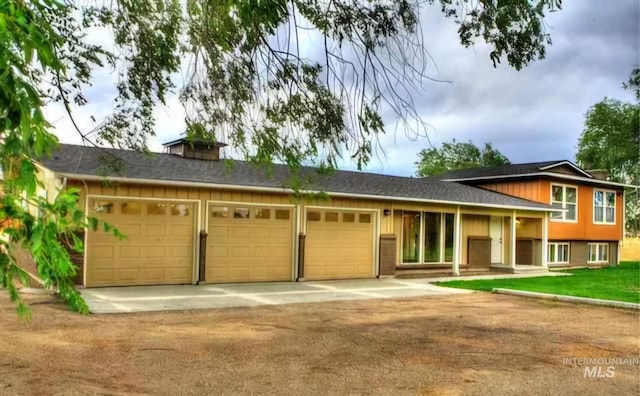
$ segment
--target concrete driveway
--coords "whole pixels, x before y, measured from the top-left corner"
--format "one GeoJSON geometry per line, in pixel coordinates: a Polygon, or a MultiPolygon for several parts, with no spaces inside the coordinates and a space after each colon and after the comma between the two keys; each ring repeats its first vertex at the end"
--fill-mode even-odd
{"type": "Polygon", "coordinates": [[[92,313],[118,313],[175,310],[202,309],[267,305],[381,298],[395,298],[425,296],[435,296],[468,293],[472,291],[440,287],[430,284],[434,280],[418,279],[402,279],[389,278],[383,279],[350,280],[314,282],[291,282],[236,284],[120,287],[85,289],[81,292],[92,313]]]}

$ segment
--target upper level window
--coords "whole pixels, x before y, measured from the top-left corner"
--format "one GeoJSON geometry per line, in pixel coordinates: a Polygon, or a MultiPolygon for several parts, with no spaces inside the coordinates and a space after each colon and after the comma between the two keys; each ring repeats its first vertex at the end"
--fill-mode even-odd
{"type": "Polygon", "coordinates": [[[551,216],[551,220],[573,222],[577,221],[577,188],[572,186],[551,184],[551,205],[558,208],[566,209],[566,212],[554,212],[551,216]]]}
{"type": "Polygon", "coordinates": [[[604,190],[594,190],[594,214],[593,221],[597,224],[615,224],[615,209],[616,201],[615,192],[604,190]]]}

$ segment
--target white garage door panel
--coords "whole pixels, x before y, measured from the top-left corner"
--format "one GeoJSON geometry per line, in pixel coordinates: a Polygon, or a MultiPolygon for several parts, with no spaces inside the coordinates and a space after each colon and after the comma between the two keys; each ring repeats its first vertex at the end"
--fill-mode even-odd
{"type": "Polygon", "coordinates": [[[292,280],[293,209],[288,207],[251,206],[238,203],[225,205],[213,204],[209,207],[209,229],[207,241],[206,281],[212,283],[278,281],[292,280]]]}
{"type": "Polygon", "coordinates": [[[191,283],[193,279],[196,205],[190,202],[170,202],[159,200],[112,199],[99,197],[90,199],[90,215],[95,216],[113,225],[126,236],[126,240],[119,240],[110,234],[101,231],[89,232],[87,238],[87,258],[86,281],[87,286],[110,286],[164,284],[180,284],[191,283]]]}

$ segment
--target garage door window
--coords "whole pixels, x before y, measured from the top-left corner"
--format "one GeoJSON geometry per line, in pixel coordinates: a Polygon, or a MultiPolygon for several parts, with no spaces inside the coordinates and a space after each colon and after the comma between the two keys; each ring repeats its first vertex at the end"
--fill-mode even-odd
{"type": "Polygon", "coordinates": [[[346,223],[351,223],[355,222],[355,214],[353,213],[343,213],[342,216],[342,221],[346,223]]]}
{"type": "Polygon", "coordinates": [[[235,218],[242,219],[249,219],[250,217],[250,210],[247,208],[235,208],[233,217],[235,218]]]}
{"type": "Polygon", "coordinates": [[[139,202],[134,202],[124,201],[126,202],[121,202],[120,205],[121,214],[126,215],[141,215],[142,213],[142,204],[139,202]]]}
{"type": "Polygon", "coordinates": [[[363,214],[359,214],[359,223],[371,223],[371,214],[367,214],[361,213],[363,214]]]}
{"type": "Polygon", "coordinates": [[[147,210],[147,214],[150,215],[166,215],[166,204],[164,203],[148,203],[146,208],[147,210]]]}
{"type": "Polygon", "coordinates": [[[113,212],[114,203],[111,201],[94,201],[94,203],[92,206],[94,213],[107,214],[109,214],[113,212]]]}
{"type": "Polygon", "coordinates": [[[278,220],[289,220],[290,218],[290,210],[286,209],[276,209],[275,212],[275,219],[278,220]]]}
{"type": "Polygon", "coordinates": [[[226,207],[212,207],[210,210],[210,216],[213,218],[227,218],[229,209],[226,207]]]}
{"type": "Polygon", "coordinates": [[[307,213],[307,220],[310,221],[319,221],[321,220],[321,216],[320,212],[310,211],[308,212],[307,213]]]}
{"type": "Polygon", "coordinates": [[[338,213],[336,212],[326,212],[325,215],[325,221],[330,222],[338,222],[338,213]]]}
{"type": "Polygon", "coordinates": [[[171,204],[170,207],[170,214],[173,216],[189,216],[190,214],[190,209],[188,205],[186,204],[171,204]]]}
{"type": "Polygon", "coordinates": [[[256,208],[255,217],[257,219],[270,219],[271,217],[271,210],[267,208],[258,208],[257,210],[256,208]]]}

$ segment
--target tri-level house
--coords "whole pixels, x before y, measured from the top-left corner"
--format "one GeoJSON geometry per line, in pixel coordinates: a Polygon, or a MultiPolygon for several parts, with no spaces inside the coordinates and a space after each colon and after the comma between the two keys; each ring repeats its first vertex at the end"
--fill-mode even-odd
{"type": "Polygon", "coordinates": [[[299,196],[286,185],[291,178],[288,167],[275,164],[270,175],[245,162],[235,160],[230,168],[223,159],[223,143],[178,139],[165,144],[165,152],[151,155],[132,151],[68,145],[61,145],[52,157],[36,160],[42,180],[42,196],[53,197],[59,188],[74,187],[79,190],[78,203],[86,212],[117,227],[127,238],[122,241],[100,231],[78,230],[85,238],[85,254],[73,257],[79,271],[77,282],[86,287],[139,285],[320,280],[325,279],[369,278],[418,272],[460,275],[488,271],[547,271],[547,266],[617,263],[619,242],[622,237],[623,185],[598,179],[567,161],[528,164],[456,172],[437,178],[402,177],[361,172],[338,171],[330,175],[320,175],[312,168],[303,169],[303,176],[314,178],[306,192],[323,192],[322,197],[299,196]]]}
{"type": "MultiPolygon", "coordinates": [[[[585,171],[570,161],[563,160],[518,164],[454,171],[438,176],[439,180],[459,183],[537,202],[549,204],[564,211],[551,213],[548,219],[548,238],[545,258],[549,267],[564,266],[597,266],[617,263],[619,259],[619,250],[620,242],[624,237],[624,202],[625,187],[633,187],[604,179],[602,173],[585,171]]],[[[523,234],[517,241],[520,251],[519,264],[541,259],[530,254],[525,246],[531,243],[523,234]]],[[[497,230],[491,232],[492,243],[498,243],[502,238],[497,230]]]]}

